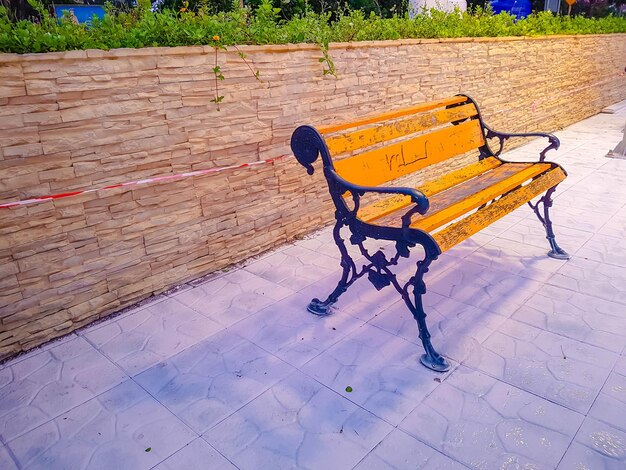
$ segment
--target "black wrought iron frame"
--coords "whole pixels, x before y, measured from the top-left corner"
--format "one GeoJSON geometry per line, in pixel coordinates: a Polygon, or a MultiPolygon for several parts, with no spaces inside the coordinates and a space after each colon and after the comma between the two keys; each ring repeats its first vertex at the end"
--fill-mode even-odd
{"type": "MultiPolygon", "coordinates": [[[[307,309],[317,315],[329,314],[332,306],[345,291],[358,279],[365,275],[378,291],[390,284],[399,293],[418,324],[419,335],[425,351],[420,360],[428,368],[441,372],[449,370],[449,365],[445,358],[434,349],[426,323],[426,314],[423,307],[422,297],[426,292],[424,277],[430,265],[441,253],[439,246],[429,233],[410,227],[412,215],[425,214],[429,208],[428,198],[416,189],[404,187],[372,187],[356,185],[344,179],[336,173],[329,151],[323,138],[314,127],[306,125],[297,128],[292,135],[291,146],[294,155],[311,176],[314,172],[313,164],[321,155],[323,169],[336,210],[335,214],[336,222],[332,233],[341,255],[342,275],[336,287],[325,300],[313,299],[307,309]],[[411,197],[412,204],[402,217],[402,227],[384,227],[365,223],[357,218],[361,199],[366,193],[399,194],[411,197]],[[416,262],[416,273],[406,282],[401,282],[391,268],[397,265],[400,258],[409,258],[410,249],[420,244],[424,252],[424,257],[416,262]],[[396,254],[389,258],[380,248],[373,253],[362,244],[367,239],[395,241],[396,254]],[[351,234],[348,241],[357,248],[366,261],[360,268],[351,257],[341,233],[343,227],[348,227],[351,234]],[[352,201],[350,207],[344,197],[347,192],[352,201]]],[[[495,132],[485,125],[479,111],[476,119],[480,120],[486,139],[498,138],[501,145],[497,152],[492,152],[487,142],[479,150],[479,159],[495,157],[503,161],[499,156],[507,139],[514,137],[547,137],[551,143],[540,154],[540,162],[544,161],[546,152],[559,146],[559,139],[549,134],[536,133],[526,134],[508,134],[495,132]]],[[[551,248],[550,256],[563,258],[568,255],[556,244],[548,211],[552,204],[553,187],[534,205],[529,203],[546,229],[551,248]],[[544,209],[542,216],[539,209],[540,203],[544,209]]],[[[477,103],[467,96],[467,102],[477,103]]]]}

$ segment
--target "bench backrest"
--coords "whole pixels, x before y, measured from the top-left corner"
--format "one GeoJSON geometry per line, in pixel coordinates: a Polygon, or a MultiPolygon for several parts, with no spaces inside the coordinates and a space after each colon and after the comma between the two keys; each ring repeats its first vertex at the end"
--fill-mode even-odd
{"type": "Polygon", "coordinates": [[[486,144],[475,104],[467,96],[455,96],[450,98],[444,99],[335,126],[329,126],[318,129],[319,133],[323,136],[333,160],[334,168],[341,177],[354,184],[369,186],[379,185],[419,170],[431,165],[478,148],[486,144]]]}

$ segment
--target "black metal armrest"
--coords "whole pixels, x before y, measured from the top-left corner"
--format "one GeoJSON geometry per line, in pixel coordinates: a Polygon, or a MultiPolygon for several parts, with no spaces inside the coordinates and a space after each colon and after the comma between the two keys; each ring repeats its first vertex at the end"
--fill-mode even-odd
{"type": "Polygon", "coordinates": [[[498,138],[500,147],[494,154],[495,156],[499,156],[503,149],[504,142],[509,138],[526,137],[543,137],[549,139],[549,145],[540,152],[539,162],[543,162],[545,159],[545,154],[552,149],[556,150],[560,147],[560,142],[558,138],[552,134],[535,132],[529,133],[505,133],[497,132],[485,125],[484,126],[486,132],[485,136],[487,139],[498,138]]]}
{"type": "Polygon", "coordinates": [[[344,179],[331,169],[325,169],[326,174],[336,182],[344,191],[348,191],[355,194],[359,197],[367,193],[394,194],[404,195],[411,197],[411,201],[416,205],[411,210],[412,213],[417,212],[424,214],[429,210],[429,201],[426,195],[416,189],[404,187],[386,187],[382,186],[376,187],[363,186],[354,184],[344,179]]]}

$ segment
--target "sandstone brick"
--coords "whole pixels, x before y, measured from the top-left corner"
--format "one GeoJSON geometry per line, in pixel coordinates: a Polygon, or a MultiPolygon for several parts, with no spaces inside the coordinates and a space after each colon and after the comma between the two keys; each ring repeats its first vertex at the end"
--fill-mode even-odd
{"type": "Polygon", "coordinates": [[[74,177],[75,173],[73,167],[67,168],[61,168],[43,171],[39,172],[39,177],[41,182],[60,180],[70,179],[74,177]]]}
{"type": "Polygon", "coordinates": [[[45,125],[61,123],[62,121],[61,113],[55,110],[53,111],[47,111],[31,113],[25,114],[23,118],[25,124],[45,125]]]}
{"type": "Polygon", "coordinates": [[[5,147],[3,151],[5,158],[13,158],[18,157],[23,158],[35,156],[39,156],[43,155],[43,146],[39,143],[32,143],[30,144],[26,144],[16,145],[9,147],[5,147]]]}
{"type": "Polygon", "coordinates": [[[26,95],[26,89],[25,85],[12,85],[8,83],[0,84],[0,97],[4,98],[7,97],[23,96],[26,95]]]}
{"type": "Polygon", "coordinates": [[[31,144],[39,142],[38,128],[34,126],[28,126],[26,127],[6,130],[0,132],[0,147],[4,148],[16,145],[27,144],[31,144]]]}
{"type": "Polygon", "coordinates": [[[62,122],[67,122],[78,121],[108,116],[122,115],[150,110],[154,109],[154,105],[147,100],[128,100],[115,103],[104,104],[95,107],[87,105],[74,108],[68,108],[60,110],[62,122]]]}

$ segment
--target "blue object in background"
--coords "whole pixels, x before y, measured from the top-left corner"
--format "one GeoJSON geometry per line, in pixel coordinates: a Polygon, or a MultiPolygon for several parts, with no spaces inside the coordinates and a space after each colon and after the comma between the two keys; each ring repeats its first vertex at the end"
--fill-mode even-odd
{"type": "Polygon", "coordinates": [[[527,17],[531,14],[531,4],[530,0],[495,0],[490,3],[493,10],[495,14],[497,14],[504,11],[516,16],[519,19],[527,17]]]}
{"type": "Polygon", "coordinates": [[[100,18],[103,18],[105,13],[104,7],[101,5],[55,5],[55,11],[57,18],[61,19],[65,11],[73,10],[74,14],[76,17],[79,23],[86,23],[91,22],[92,17],[95,15],[100,18]]]}

